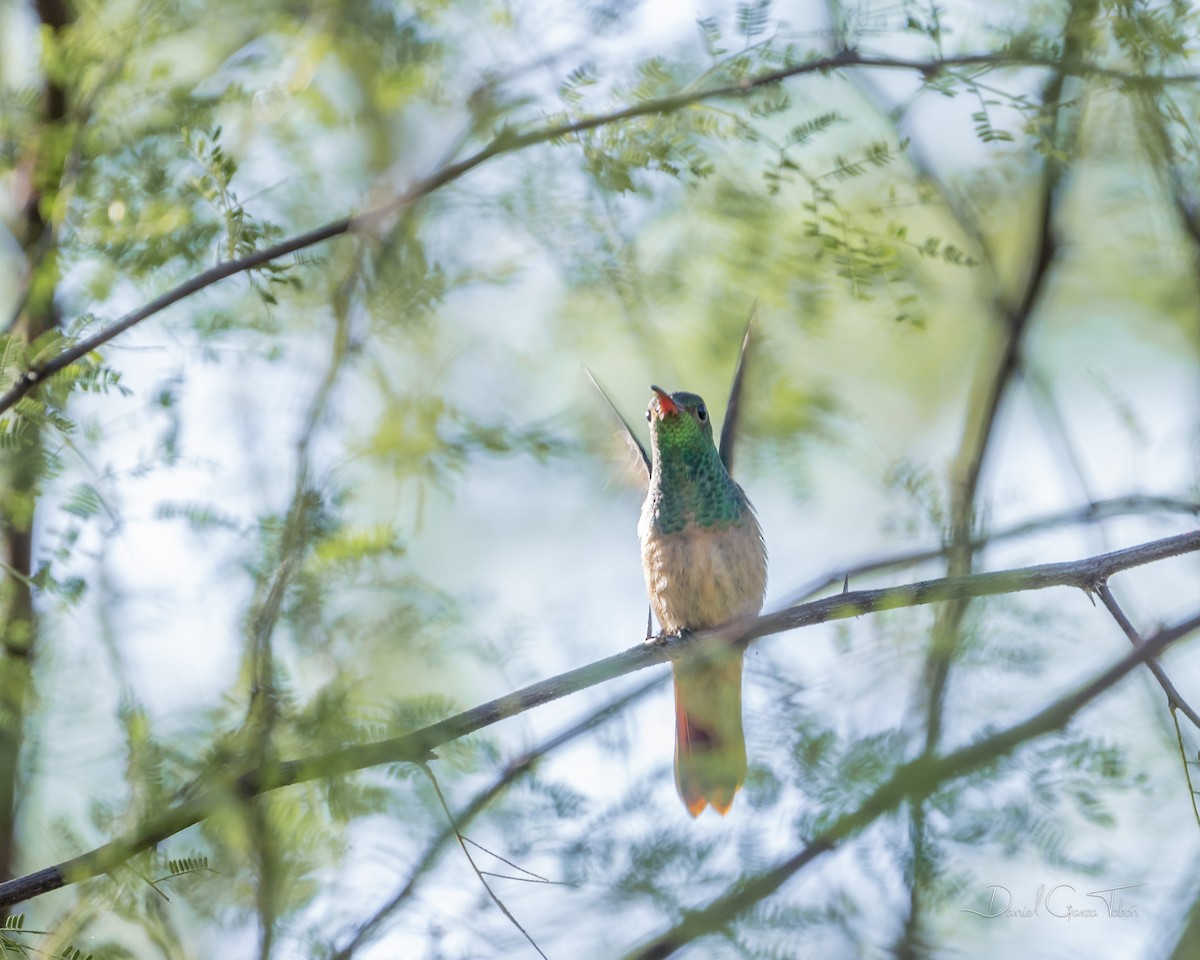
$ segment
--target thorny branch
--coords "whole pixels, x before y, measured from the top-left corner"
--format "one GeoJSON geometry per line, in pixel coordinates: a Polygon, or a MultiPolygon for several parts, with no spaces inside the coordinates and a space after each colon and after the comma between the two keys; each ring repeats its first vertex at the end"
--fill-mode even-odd
{"type": "MultiPolygon", "coordinates": [[[[1200,550],[1199,530],[1084,559],[960,577],[948,577],[881,589],[850,592],[764,614],[748,623],[735,623],[683,637],[669,637],[651,644],[639,644],[624,652],[540,682],[408,734],[295,760],[269,763],[169,809],[129,833],[87,853],[43,870],[0,884],[0,907],[16,903],[111,870],[132,856],[209,817],[228,804],[230,795],[245,799],[288,785],[337,776],[378,765],[427,760],[434,748],[542,704],[647,667],[681,657],[709,657],[732,643],[747,644],[758,638],[806,626],[881,611],[967,597],[981,597],[1067,585],[1092,593],[1114,573],[1200,550]]],[[[1170,640],[1148,643],[1116,667],[1102,675],[1109,686],[1148,656],[1157,654],[1170,640]]],[[[922,761],[934,769],[940,761],[931,756],[922,761]]]]}

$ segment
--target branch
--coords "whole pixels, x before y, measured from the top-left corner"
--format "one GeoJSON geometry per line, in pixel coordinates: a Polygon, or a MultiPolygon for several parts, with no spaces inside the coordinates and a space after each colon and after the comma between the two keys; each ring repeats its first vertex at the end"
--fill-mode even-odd
{"type": "Polygon", "coordinates": [[[1024,721],[943,756],[925,754],[898,767],[892,776],[856,809],[841,816],[800,851],[765,872],[737,882],[727,893],[699,911],[688,912],[679,924],[626,955],[625,960],[661,960],[699,937],[719,931],[744,911],[777,891],[786,881],[818,857],[836,847],[906,801],[919,802],[929,797],[938,787],[1007,756],[1023,743],[1062,728],[1083,708],[1139,666],[1177,640],[1200,628],[1200,613],[1171,627],[1162,629],[1141,646],[1071,694],[1066,695],[1024,721]]]}
{"type": "MultiPolygon", "coordinates": [[[[1004,399],[1021,368],[1024,337],[1042,295],[1058,250],[1055,222],[1059,191],[1070,152],[1059,143],[1064,123],[1061,99],[1068,72],[1058,68],[1045,83],[1041,114],[1048,128],[1046,139],[1050,142],[1042,163],[1036,219],[1028,276],[1016,303],[1010,303],[999,288],[999,274],[992,268],[997,281],[996,304],[1004,322],[1003,338],[991,369],[979,372],[950,474],[951,495],[950,538],[947,572],[951,575],[969,574],[972,561],[971,534],[980,482],[1004,399]]],[[[961,626],[969,604],[962,598],[939,612],[925,666],[927,693],[926,716],[926,748],[932,752],[941,736],[945,693],[949,680],[950,665],[960,640],[961,626]]],[[[1093,7],[1082,2],[1072,2],[1065,29],[1066,52],[1079,54],[1081,30],[1095,13],[1093,7]]],[[[914,897],[921,886],[914,882],[914,897]]]]}
{"type": "Polygon", "coordinates": [[[195,799],[176,805],[129,833],[74,859],[0,884],[0,908],[109,871],[132,856],[201,821],[227,806],[230,794],[245,799],[285,786],[349,773],[373,766],[427,760],[436,747],[548,702],[647,667],[683,657],[711,655],[731,644],[748,644],[755,639],[793,629],[884,610],[928,604],[963,597],[980,597],[1067,585],[1092,592],[1116,572],[1200,550],[1199,530],[1090,558],[975,575],[943,578],[882,589],[845,593],[766,614],[750,621],[633,647],[621,653],[534,684],[409,734],[294,760],[267,764],[231,780],[226,788],[214,787],[195,799]]]}
{"type": "Polygon", "coordinates": [[[1178,718],[1177,710],[1172,708],[1170,712],[1176,734],[1182,768],[1185,774],[1185,779],[1189,794],[1189,798],[1198,827],[1200,827],[1200,808],[1197,804],[1197,793],[1190,772],[1190,764],[1187,755],[1182,732],[1178,718]]]}
{"type": "MultiPolygon", "coordinates": [[[[1192,781],[1181,728],[1179,722],[1177,712],[1182,711],[1196,728],[1200,730],[1200,715],[1182,698],[1162,667],[1156,659],[1150,658],[1145,663],[1159,683],[1167,697],[1168,707],[1175,729],[1183,770],[1194,815],[1200,827],[1200,810],[1197,806],[1195,790],[1192,781]]],[[[1106,582],[1098,587],[1097,592],[1105,606],[1136,649],[1142,645],[1141,636],[1120,607],[1106,582]]]]}
{"type": "MultiPolygon", "coordinates": [[[[1005,399],[1021,369],[1025,336],[1040,302],[1058,252],[1056,223],[1060,189],[1071,152],[1062,142],[1065,123],[1062,93],[1069,74],[1063,68],[1055,69],[1045,82],[1039,114],[1046,140],[1038,187],[1038,202],[1028,275],[1015,304],[1005,296],[982,230],[976,224],[975,231],[996,284],[996,306],[1004,322],[1003,337],[989,369],[981,369],[974,382],[960,441],[950,472],[951,504],[947,573],[952,576],[970,574],[973,562],[972,534],[981,479],[1005,399]]],[[[969,599],[959,598],[941,608],[934,623],[924,666],[925,700],[925,753],[934,754],[940,742],[951,667],[961,643],[969,599]]],[[[924,807],[919,802],[910,808],[913,851],[912,882],[903,932],[895,953],[902,960],[917,957],[916,945],[921,937],[922,899],[931,879],[932,870],[924,807]]],[[[1072,0],[1064,27],[1063,60],[1078,60],[1085,52],[1089,26],[1097,11],[1091,0],[1072,0]]]]}
{"type": "Polygon", "coordinates": [[[1152,89],[1200,81],[1200,74],[1156,75],[1131,75],[1088,61],[1065,61],[1024,53],[993,52],[925,59],[866,55],[845,48],[830,55],[744,79],[738,82],[651,99],[617,110],[519,133],[504,127],[488,144],[461,160],[444,166],[428,176],[415,181],[409,188],[385,204],[361,214],[344,217],[251,254],[208,269],[51,358],[24,371],[0,398],[0,413],[9,409],[43,382],[132,327],[176,303],[220,281],[345,234],[372,226],[376,221],[418,201],[496,157],[599,128],[642,117],[673,113],[706,100],[741,97],[798,76],[852,68],[896,69],[917,72],[930,79],[942,73],[963,68],[1001,69],[1030,67],[1053,69],[1068,75],[1096,76],[1152,89]]]}
{"type": "MultiPolygon", "coordinates": [[[[1169,707],[1173,711],[1178,707],[1200,731],[1200,716],[1181,696],[1157,660],[1148,659],[1146,664],[1159,683],[1167,697],[1169,707]]],[[[1107,584],[1102,582],[1095,591],[1103,603],[1135,648],[1142,644],[1141,636],[1121,609],[1107,584]]]]}
{"type": "MultiPolygon", "coordinates": [[[[947,577],[894,587],[841,594],[771,613],[758,618],[742,636],[748,641],[767,635],[831,620],[894,608],[927,604],[941,601],[1035,590],[1055,586],[1073,586],[1091,592],[1116,572],[1200,549],[1200,530],[1081,560],[956,577],[947,577]]],[[[705,636],[723,631],[706,631],[705,636]]]]}
{"type": "MultiPolygon", "coordinates": [[[[0,510],[0,566],[5,574],[0,581],[0,878],[10,878],[19,853],[17,825],[27,765],[36,763],[27,740],[29,721],[28,711],[37,693],[33,665],[43,630],[34,596],[34,529],[41,514],[38,496],[46,450],[41,429],[35,427],[8,449],[0,466],[0,486],[5,504],[0,510]]],[[[55,219],[49,213],[65,184],[73,152],[47,148],[44,137],[35,137],[19,146],[16,159],[19,178],[28,178],[28,196],[16,218],[17,238],[26,253],[42,260],[29,265],[26,290],[20,294],[9,333],[16,342],[29,346],[45,333],[59,328],[62,320],[55,298],[60,289],[61,271],[56,256],[55,219]]],[[[77,138],[85,120],[71,124],[72,88],[61,76],[42,75],[40,105],[30,119],[48,135],[52,130],[61,144],[64,131],[77,138]]],[[[36,15],[48,42],[58,43],[75,18],[75,8],[64,0],[42,0],[36,4],[36,15]]]]}
{"type": "MultiPolygon", "coordinates": [[[[1156,496],[1131,495],[1090,502],[1084,506],[1027,520],[995,532],[976,536],[970,541],[971,550],[977,552],[996,543],[1063,526],[1089,523],[1110,518],[1158,511],[1187,514],[1200,518],[1200,501],[1156,496]]],[[[910,567],[947,556],[949,547],[908,550],[834,569],[797,588],[782,604],[792,605],[808,599],[816,594],[867,574],[910,567]]]]}
{"type": "Polygon", "coordinates": [[[431,782],[436,795],[467,861],[489,897],[502,913],[525,938],[543,960],[550,960],[529,933],[520,923],[494,891],[472,856],[468,847],[466,839],[456,823],[435,776],[427,764],[423,762],[419,765],[431,782]]]}

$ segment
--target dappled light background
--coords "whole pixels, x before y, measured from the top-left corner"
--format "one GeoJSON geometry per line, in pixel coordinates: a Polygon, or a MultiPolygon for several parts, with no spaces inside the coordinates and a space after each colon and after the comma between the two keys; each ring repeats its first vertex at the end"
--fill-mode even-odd
{"type": "MultiPolygon", "coordinates": [[[[1029,65],[1073,42],[1112,72],[1191,71],[1191,13],[1064,6],[984,16],[980,5],[646,4],[257,5],[143,3],[79,8],[59,41],[42,36],[32,7],[0,6],[5,101],[0,311],[16,317],[38,252],[20,241],[21,133],[47,139],[35,96],[47,74],[70,89],[80,126],[52,204],[63,336],[85,335],[214,264],[384,202],[498,137],[744,79],[840,49],[917,61],[1008,48],[1014,67],[828,70],[518,148],[329,242],[211,287],[122,334],[90,362],[107,372],[57,406],[72,423],[41,427],[47,458],[34,523],[40,637],[21,756],[15,875],[93,848],[256,758],[294,759],[405,732],[642,642],[647,604],[637,545],[639,472],[585,364],[641,436],[650,383],[702,393],[720,420],[747,318],[756,312],[735,473],[756,506],[770,556],[767,610],[806,596],[944,576],[946,557],[845,577],[854,565],[1120,500],[1073,523],[1047,523],[979,550],[974,571],[1076,559],[1195,529],[1200,492],[1200,247],[1185,220],[1195,212],[1194,84],[1148,89],[1080,71],[1064,80],[1057,122],[1042,104],[1053,70],[1029,65]],[[956,513],[964,451],[980,445],[983,468],[967,514],[956,513]],[[1004,384],[994,425],[980,413],[995,382],[1004,384]],[[1011,370],[998,373],[1023,310],[1011,370]]],[[[464,830],[496,894],[547,957],[616,957],[801,847],[925,747],[935,607],[910,607],[766,637],[750,647],[744,690],[750,775],[729,816],[690,818],[674,792],[669,668],[657,666],[517,715],[438,749],[428,764],[451,810],[462,810],[520,755],[657,676],[658,684],[517,775],[464,830]]],[[[1061,729],[874,821],[717,934],[683,947],[686,956],[1170,956],[1199,890],[1200,831],[1181,754],[1194,763],[1200,732],[1173,717],[1149,672],[1136,672],[1061,729]],[[1060,904],[1097,908],[1085,892],[1118,888],[1133,917],[982,917],[998,884],[1019,910],[1058,884],[1060,904]]],[[[240,801],[159,845],[157,858],[19,906],[53,951],[73,945],[101,956],[536,956],[451,843],[424,862],[447,817],[423,769],[402,763],[274,791],[257,805],[240,801]],[[151,886],[166,858],[207,857],[206,868],[151,886]]],[[[1111,615],[1082,591],[1057,588],[972,601],[959,620],[936,749],[947,751],[1030,716],[1130,650],[1111,615]]],[[[1112,590],[1142,634],[1195,613],[1200,570],[1194,553],[1116,575],[1112,590]]],[[[1161,659],[1183,697],[1200,703],[1196,649],[1184,641],[1161,659]]]]}

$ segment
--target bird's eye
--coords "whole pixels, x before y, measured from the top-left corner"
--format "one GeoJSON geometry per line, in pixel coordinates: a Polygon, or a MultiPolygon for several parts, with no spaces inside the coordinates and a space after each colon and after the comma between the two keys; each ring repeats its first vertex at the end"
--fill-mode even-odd
{"type": "Polygon", "coordinates": [[[697,408],[696,412],[698,419],[702,422],[707,420],[708,416],[706,407],[702,402],[697,408]]]}
{"type": "Polygon", "coordinates": [[[645,415],[647,422],[651,422],[652,420],[652,416],[651,412],[648,408],[645,415]]]}

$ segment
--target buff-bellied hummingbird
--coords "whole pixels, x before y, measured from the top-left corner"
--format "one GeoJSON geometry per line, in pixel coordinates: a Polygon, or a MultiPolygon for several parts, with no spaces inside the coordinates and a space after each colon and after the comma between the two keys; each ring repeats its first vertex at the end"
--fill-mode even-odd
{"type": "MultiPolygon", "coordinates": [[[[655,388],[647,414],[651,429],[651,479],[638,526],[642,563],[651,605],[665,635],[719,626],[757,613],[762,605],[766,584],[766,549],[754,511],[742,489],[731,477],[714,441],[710,414],[698,395],[655,388]]],[[[675,775],[677,788],[689,812],[696,817],[708,805],[725,815],[745,778],[747,766],[741,707],[743,649],[732,646],[702,660],[677,660],[674,665],[676,720],[675,775]]]]}
{"type": "MultiPolygon", "coordinates": [[[[745,331],[718,446],[714,444],[710,413],[700,396],[684,392],[669,394],[656,386],[646,417],[651,426],[651,456],[591,372],[586,371],[619,425],[649,484],[639,524],[642,560],[650,602],[665,635],[719,626],[759,612],[766,585],[766,550],[753,509],[743,490],[731,477],[735,436],[756,305],[745,331]]],[[[688,812],[697,817],[708,804],[725,815],[745,778],[747,766],[741,711],[742,648],[729,645],[712,654],[677,660],[674,666],[676,714],[675,780],[688,812]]]]}

